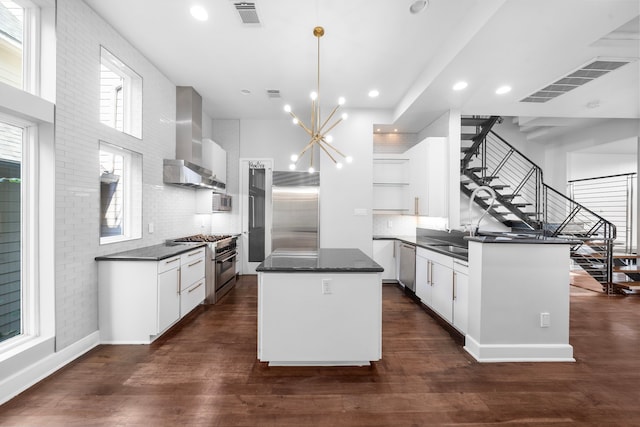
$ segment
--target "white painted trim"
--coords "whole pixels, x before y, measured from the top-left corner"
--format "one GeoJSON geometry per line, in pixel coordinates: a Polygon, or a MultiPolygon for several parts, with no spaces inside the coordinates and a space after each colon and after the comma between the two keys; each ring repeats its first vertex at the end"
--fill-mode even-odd
{"type": "Polygon", "coordinates": [[[0,404],[4,403],[47,377],[100,344],[100,335],[98,330],[91,334],[63,349],[46,357],[3,380],[0,384],[0,404]]]}
{"type": "Polygon", "coordinates": [[[575,362],[573,356],[573,346],[566,344],[480,344],[470,336],[466,334],[464,349],[470,354],[479,362],[484,363],[507,362],[575,362]]]}

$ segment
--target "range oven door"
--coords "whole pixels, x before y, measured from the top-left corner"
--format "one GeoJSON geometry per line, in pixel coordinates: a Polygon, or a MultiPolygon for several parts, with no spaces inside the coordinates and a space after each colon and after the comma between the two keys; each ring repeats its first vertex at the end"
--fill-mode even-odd
{"type": "Polygon", "coordinates": [[[236,253],[234,250],[233,252],[224,254],[216,255],[215,266],[215,274],[216,292],[225,286],[230,280],[235,279],[236,271],[236,253]]]}

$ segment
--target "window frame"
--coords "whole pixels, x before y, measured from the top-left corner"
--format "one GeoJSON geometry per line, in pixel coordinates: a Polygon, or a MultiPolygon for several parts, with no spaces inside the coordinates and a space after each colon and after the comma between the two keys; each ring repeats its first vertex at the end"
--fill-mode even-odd
{"type": "MultiPolygon", "coordinates": [[[[108,122],[102,120],[103,108],[100,104],[100,123],[110,127],[118,131],[134,137],[138,139],[142,139],[142,124],[143,80],[142,76],[122,61],[104,46],[100,45],[100,61],[101,65],[120,77],[122,82],[122,129],[117,127],[117,91],[113,90],[112,99],[113,104],[108,122]],[[138,108],[135,104],[139,104],[138,108]]],[[[100,93],[102,88],[102,72],[100,78],[100,93]]]]}
{"type": "MultiPolygon", "coordinates": [[[[123,175],[121,178],[123,186],[122,215],[122,233],[114,236],[102,236],[101,228],[102,224],[102,218],[100,218],[99,225],[99,235],[100,245],[102,245],[139,239],[142,237],[142,199],[140,194],[136,198],[136,193],[140,193],[142,185],[142,154],[113,144],[103,140],[99,140],[99,156],[104,151],[114,155],[123,155],[123,175]],[[140,185],[140,189],[136,191],[136,185],[140,185]]],[[[98,178],[99,182],[101,172],[99,169],[98,178]]]]}

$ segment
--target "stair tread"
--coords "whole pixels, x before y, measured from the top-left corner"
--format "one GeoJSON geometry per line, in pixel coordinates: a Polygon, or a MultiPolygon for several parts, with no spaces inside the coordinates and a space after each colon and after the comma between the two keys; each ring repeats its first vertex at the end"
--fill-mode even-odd
{"type": "MultiPolygon", "coordinates": [[[[613,256],[614,259],[639,259],[640,255],[636,254],[626,254],[614,253],[613,256]]],[[[601,254],[594,254],[594,257],[598,258],[604,256],[601,254]]]]}
{"type": "Polygon", "coordinates": [[[461,133],[461,140],[462,140],[466,141],[471,140],[477,136],[477,133],[461,133]]]}
{"type": "Polygon", "coordinates": [[[640,288],[640,281],[616,282],[612,282],[612,284],[616,286],[621,286],[629,288],[640,288]]]}
{"type": "Polygon", "coordinates": [[[461,117],[461,125],[464,126],[480,126],[485,124],[489,119],[490,118],[483,118],[465,117],[461,117]]]}
{"type": "Polygon", "coordinates": [[[614,266],[613,269],[614,272],[631,273],[640,273],[640,266],[636,265],[631,265],[627,266],[614,266]]]}

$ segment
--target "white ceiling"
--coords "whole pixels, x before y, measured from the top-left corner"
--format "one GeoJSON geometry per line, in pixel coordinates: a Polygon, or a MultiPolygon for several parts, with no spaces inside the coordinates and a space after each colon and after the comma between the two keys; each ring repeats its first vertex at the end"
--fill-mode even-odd
{"type": "Polygon", "coordinates": [[[316,40],[312,33],[313,26],[322,25],[327,32],[321,40],[321,95],[328,110],[341,94],[348,100],[344,108],[385,109],[394,112],[389,128],[398,128],[400,132],[418,132],[448,109],[457,108],[464,114],[489,114],[527,117],[528,121],[543,118],[565,119],[640,118],[640,70],[639,66],[640,46],[638,23],[640,4],[637,0],[430,0],[428,8],[418,15],[409,13],[410,0],[254,0],[261,24],[242,24],[232,0],[84,0],[177,85],[192,86],[203,96],[203,110],[213,118],[240,119],[286,118],[281,106],[288,102],[302,116],[310,107],[308,94],[316,85],[316,40]],[[523,103],[518,101],[597,57],[632,58],[634,62],[544,104],[523,103]],[[190,16],[189,7],[197,2],[209,11],[209,21],[199,23],[190,16]],[[499,97],[493,92],[502,83],[514,87],[510,93],[499,97]],[[470,84],[466,90],[457,93],[450,89],[461,78],[470,84]],[[280,89],[283,99],[267,99],[266,89],[280,89]],[[373,88],[380,90],[380,97],[371,100],[366,94],[373,88]],[[250,95],[241,94],[242,88],[250,90],[250,95]]]}

